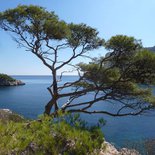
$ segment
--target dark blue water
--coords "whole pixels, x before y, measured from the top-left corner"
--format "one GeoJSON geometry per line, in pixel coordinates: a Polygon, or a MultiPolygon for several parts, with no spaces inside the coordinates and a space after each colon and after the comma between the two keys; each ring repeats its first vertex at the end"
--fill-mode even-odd
{"type": "MultiPolygon", "coordinates": [[[[49,76],[15,76],[16,79],[20,79],[26,83],[27,84],[23,86],[13,87],[0,87],[0,109],[3,108],[7,108],[12,110],[28,118],[36,118],[38,115],[43,113],[44,109],[44,107],[49,100],[50,96],[46,88],[50,85],[50,81],[53,79],[49,76]]],[[[144,139],[151,138],[155,138],[155,110],[144,115],[137,116],[123,117],[119,117],[119,118],[102,115],[83,115],[81,116],[91,124],[95,124],[99,118],[103,117],[107,122],[105,126],[103,127],[103,131],[107,140],[113,143],[117,146],[124,146],[127,140],[128,141],[140,141],[144,139]]],[[[63,79],[62,83],[69,81],[73,81],[78,77],[74,76],[65,76],[63,79]]],[[[99,109],[101,108],[108,109],[113,107],[107,105],[101,106],[100,104],[95,107],[99,109]]],[[[87,100],[90,96],[87,96],[85,99],[87,100]]]]}

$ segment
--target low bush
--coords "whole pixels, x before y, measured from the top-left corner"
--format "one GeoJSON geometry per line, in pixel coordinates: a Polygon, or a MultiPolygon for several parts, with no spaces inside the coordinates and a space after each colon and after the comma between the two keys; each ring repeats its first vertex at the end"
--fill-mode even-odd
{"type": "Polygon", "coordinates": [[[66,118],[64,117],[57,118],[57,119],[49,117],[42,117],[38,120],[29,121],[23,122],[15,122],[11,121],[6,124],[0,122],[0,155],[16,154],[39,155],[60,155],[58,154],[67,155],[93,155],[98,154],[100,148],[104,140],[103,135],[99,127],[91,127],[87,128],[82,125],[81,120],[76,120],[76,125],[74,126],[68,123],[71,121],[66,121],[66,118]]]}
{"type": "Polygon", "coordinates": [[[8,82],[12,82],[16,80],[15,79],[5,74],[0,74],[0,79],[10,81],[8,82]]]}

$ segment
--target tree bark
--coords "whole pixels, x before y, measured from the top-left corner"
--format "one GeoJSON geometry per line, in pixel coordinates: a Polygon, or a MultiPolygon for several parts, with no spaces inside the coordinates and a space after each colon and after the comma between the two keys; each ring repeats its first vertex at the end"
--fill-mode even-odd
{"type": "Polygon", "coordinates": [[[54,99],[52,98],[47,104],[45,107],[44,115],[45,114],[50,115],[51,110],[54,104],[54,99]]]}
{"type": "Polygon", "coordinates": [[[47,103],[47,106],[46,104],[45,109],[44,114],[49,115],[50,115],[51,111],[54,105],[55,110],[54,108],[54,112],[58,111],[59,107],[58,109],[57,102],[57,100],[53,98],[47,103]]]}

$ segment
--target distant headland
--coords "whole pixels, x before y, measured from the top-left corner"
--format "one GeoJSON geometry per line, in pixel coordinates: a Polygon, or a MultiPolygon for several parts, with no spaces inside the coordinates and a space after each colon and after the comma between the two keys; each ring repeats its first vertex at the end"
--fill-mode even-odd
{"type": "Polygon", "coordinates": [[[13,78],[12,77],[5,74],[0,74],[0,86],[14,86],[25,85],[25,83],[19,80],[17,80],[13,78]]]}

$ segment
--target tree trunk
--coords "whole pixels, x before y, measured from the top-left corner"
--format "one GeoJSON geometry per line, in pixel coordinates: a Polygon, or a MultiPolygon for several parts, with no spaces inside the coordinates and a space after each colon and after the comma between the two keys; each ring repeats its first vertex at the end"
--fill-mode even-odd
{"type": "Polygon", "coordinates": [[[54,68],[52,71],[53,81],[51,86],[47,88],[49,91],[52,97],[53,98],[49,101],[45,107],[45,108],[44,114],[50,115],[50,113],[54,105],[54,112],[53,110],[54,113],[58,111],[59,108],[57,103],[58,97],[57,81],[56,71],[54,68]]]}
{"type": "Polygon", "coordinates": [[[45,109],[44,114],[50,115],[51,110],[55,102],[53,98],[47,103],[47,106],[46,104],[45,109]]]}

